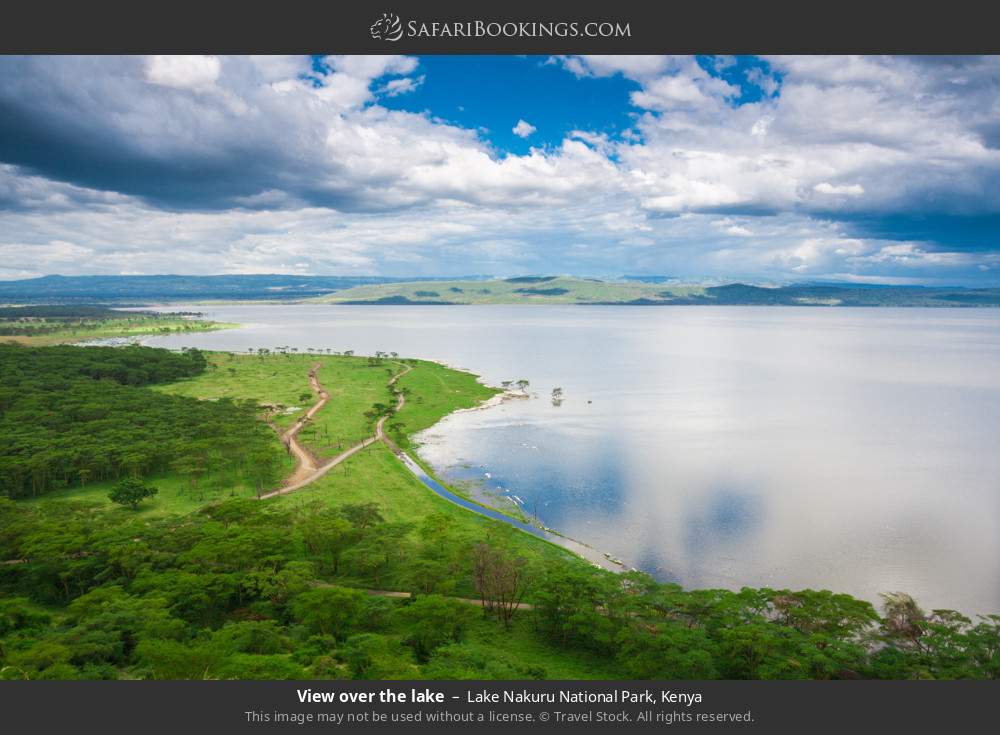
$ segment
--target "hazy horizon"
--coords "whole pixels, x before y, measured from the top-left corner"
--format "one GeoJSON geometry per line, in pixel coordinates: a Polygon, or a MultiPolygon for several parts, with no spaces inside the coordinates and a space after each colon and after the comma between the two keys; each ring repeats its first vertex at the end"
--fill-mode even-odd
{"type": "Polygon", "coordinates": [[[784,280],[731,276],[681,278],[662,274],[608,274],[552,272],[460,274],[456,275],[381,275],[373,273],[283,273],[279,272],[239,273],[214,272],[210,273],[193,273],[171,272],[136,274],[83,274],[47,273],[26,278],[5,278],[0,275],[0,283],[24,282],[49,278],[224,278],[243,277],[304,278],[369,279],[395,282],[418,281],[503,280],[522,278],[556,278],[591,279],[607,281],[643,281],[651,283],[663,282],[678,285],[710,286],[743,284],[767,288],[776,288],[792,286],[826,286],[848,288],[918,288],[941,289],[991,289],[1000,288],[1000,284],[966,284],[946,282],[931,284],[904,284],[874,281],[862,281],[823,279],[784,280]]]}

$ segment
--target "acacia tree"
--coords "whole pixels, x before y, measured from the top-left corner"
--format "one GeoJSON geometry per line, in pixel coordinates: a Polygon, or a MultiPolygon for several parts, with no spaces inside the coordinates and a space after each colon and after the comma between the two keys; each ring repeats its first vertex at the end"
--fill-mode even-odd
{"type": "Polygon", "coordinates": [[[527,562],[523,557],[513,557],[501,549],[480,542],[473,548],[475,584],[485,611],[494,615],[509,628],[511,620],[527,590],[529,581],[527,562]]]}
{"type": "Polygon", "coordinates": [[[141,501],[158,493],[158,488],[147,484],[135,477],[125,477],[117,483],[109,494],[109,499],[113,502],[131,507],[132,510],[136,510],[141,501]]]}
{"type": "Polygon", "coordinates": [[[920,638],[925,632],[926,615],[913,598],[902,592],[882,594],[885,613],[882,626],[886,637],[909,648],[922,649],[920,638]]]}

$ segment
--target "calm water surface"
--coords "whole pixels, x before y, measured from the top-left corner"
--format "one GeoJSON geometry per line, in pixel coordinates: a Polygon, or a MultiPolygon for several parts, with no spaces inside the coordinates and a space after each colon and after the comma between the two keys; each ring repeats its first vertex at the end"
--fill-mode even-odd
{"type": "Polygon", "coordinates": [[[526,378],[535,397],[487,410],[454,414],[423,434],[421,453],[447,481],[474,484],[501,504],[519,502],[546,524],[665,579],[691,586],[829,588],[877,601],[880,591],[907,591],[927,608],[952,607],[967,613],[1000,612],[1000,310],[705,307],[424,307],[297,305],[194,307],[214,319],[247,324],[239,330],[150,339],[149,344],[238,350],[285,345],[371,353],[380,350],[443,361],[479,373],[487,383],[526,378]],[[562,405],[552,404],[551,389],[563,388],[562,405]]]}

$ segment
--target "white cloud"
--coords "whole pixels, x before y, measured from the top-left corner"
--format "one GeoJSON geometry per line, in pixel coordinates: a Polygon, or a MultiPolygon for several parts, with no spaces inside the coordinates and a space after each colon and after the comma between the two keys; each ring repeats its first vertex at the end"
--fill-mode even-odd
{"type": "Polygon", "coordinates": [[[754,122],[750,131],[751,135],[757,137],[762,137],[767,135],[768,129],[771,124],[774,120],[773,116],[765,115],[754,122]]]}
{"type": "Polygon", "coordinates": [[[394,97],[414,91],[425,82],[425,76],[422,75],[416,78],[404,77],[390,80],[380,89],[380,93],[384,94],[389,97],[394,97]]]}
{"type": "MultiPolygon", "coordinates": [[[[332,72],[319,77],[321,85],[316,94],[322,99],[344,109],[357,108],[375,98],[371,88],[373,81],[388,75],[408,75],[416,70],[418,63],[415,58],[406,56],[380,55],[354,56],[336,55],[324,57],[324,62],[332,72]]],[[[419,80],[390,80],[383,89],[391,96],[411,91],[421,84],[419,80]]]]}
{"type": "Polygon", "coordinates": [[[780,85],[778,81],[772,74],[768,74],[758,67],[754,67],[747,71],[746,76],[747,80],[756,85],[768,96],[773,96],[778,92],[780,85]]]}
{"type": "Polygon", "coordinates": [[[536,132],[537,128],[526,121],[522,119],[519,119],[516,125],[512,128],[512,132],[519,137],[523,138],[527,138],[536,132]]]}
{"type": "Polygon", "coordinates": [[[864,189],[860,184],[842,185],[834,185],[824,181],[815,185],[813,188],[818,193],[834,195],[859,196],[864,193],[864,189]]]}
{"type": "Polygon", "coordinates": [[[581,56],[558,56],[550,57],[550,63],[559,63],[576,76],[583,77],[589,76],[604,77],[620,74],[633,79],[647,79],[663,73],[676,63],[676,57],[654,55],[585,55],[581,56]]]}
{"type": "Polygon", "coordinates": [[[174,88],[204,91],[213,87],[220,74],[220,60],[214,56],[168,56],[161,55],[147,57],[146,78],[151,83],[174,88]]]}

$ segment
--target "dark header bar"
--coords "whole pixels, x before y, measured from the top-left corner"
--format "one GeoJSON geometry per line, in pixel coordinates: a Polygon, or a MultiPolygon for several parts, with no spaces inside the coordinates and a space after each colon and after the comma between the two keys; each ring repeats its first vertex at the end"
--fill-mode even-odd
{"type": "Polygon", "coordinates": [[[0,16],[0,50],[6,53],[521,53],[1000,53],[996,4],[951,1],[946,4],[870,2],[709,2],[693,3],[616,0],[598,3],[509,0],[495,3],[442,0],[408,1],[396,0],[360,5],[326,0],[284,0],[280,2],[123,2],[119,0],[59,4],[46,0],[7,4],[0,16]]]}

